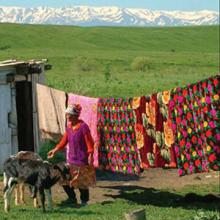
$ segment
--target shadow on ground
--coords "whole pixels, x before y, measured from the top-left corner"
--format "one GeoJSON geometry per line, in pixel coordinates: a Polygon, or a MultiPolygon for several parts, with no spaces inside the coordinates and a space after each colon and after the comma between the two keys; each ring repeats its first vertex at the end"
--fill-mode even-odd
{"type": "Polygon", "coordinates": [[[140,179],[141,178],[137,175],[132,175],[120,173],[113,172],[106,170],[101,170],[97,169],[96,171],[96,175],[97,181],[136,181],[140,179]]]}
{"type": "Polygon", "coordinates": [[[162,190],[157,190],[153,188],[148,188],[137,186],[129,185],[131,186],[105,186],[101,188],[105,188],[119,190],[118,195],[105,194],[106,197],[110,197],[114,199],[124,199],[130,202],[135,203],[141,205],[151,205],[161,207],[181,207],[187,209],[203,209],[213,211],[220,210],[220,195],[208,194],[204,196],[198,195],[194,193],[189,193],[185,195],[181,195],[166,191],[162,190]]]}

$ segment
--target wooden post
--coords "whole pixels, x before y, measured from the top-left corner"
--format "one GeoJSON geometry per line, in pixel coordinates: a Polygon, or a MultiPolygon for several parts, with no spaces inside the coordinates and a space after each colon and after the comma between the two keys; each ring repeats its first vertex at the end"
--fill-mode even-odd
{"type": "Polygon", "coordinates": [[[146,220],[145,209],[141,208],[143,209],[134,210],[133,212],[127,213],[125,215],[125,219],[128,220],[146,220]]]}

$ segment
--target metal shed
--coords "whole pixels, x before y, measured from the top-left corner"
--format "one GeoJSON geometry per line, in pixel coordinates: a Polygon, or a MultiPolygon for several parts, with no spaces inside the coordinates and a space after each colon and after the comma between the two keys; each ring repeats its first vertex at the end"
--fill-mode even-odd
{"type": "Polygon", "coordinates": [[[45,70],[52,68],[47,62],[47,60],[35,60],[27,61],[7,60],[0,63],[0,173],[2,173],[2,166],[5,160],[11,155],[19,151],[23,150],[38,151],[40,143],[40,139],[38,129],[38,119],[36,97],[36,83],[44,84],[45,74],[45,70]]]}

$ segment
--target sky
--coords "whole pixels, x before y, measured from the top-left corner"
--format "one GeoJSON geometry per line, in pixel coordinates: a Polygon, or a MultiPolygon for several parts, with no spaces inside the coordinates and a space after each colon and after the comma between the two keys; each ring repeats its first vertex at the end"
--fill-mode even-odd
{"type": "Polygon", "coordinates": [[[129,7],[134,8],[145,8],[153,10],[180,10],[187,11],[208,10],[219,11],[219,0],[107,0],[109,1],[103,0],[0,0],[0,6],[10,6],[31,7],[46,6],[53,7],[76,6],[82,5],[93,6],[115,6],[125,8],[129,7]]]}

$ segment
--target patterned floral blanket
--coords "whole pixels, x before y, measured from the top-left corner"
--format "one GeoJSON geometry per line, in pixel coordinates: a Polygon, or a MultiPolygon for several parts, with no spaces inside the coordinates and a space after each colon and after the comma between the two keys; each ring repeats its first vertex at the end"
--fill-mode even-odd
{"type": "Polygon", "coordinates": [[[136,123],[135,128],[137,141],[137,145],[140,152],[140,156],[142,168],[155,167],[162,167],[167,166],[176,167],[175,158],[173,150],[174,137],[168,112],[168,105],[170,98],[170,91],[165,91],[163,92],[154,94],[149,96],[137,97],[133,99],[132,106],[135,112],[136,123]]]}
{"type": "Polygon", "coordinates": [[[180,176],[188,174],[208,171],[213,170],[220,170],[220,135],[219,116],[220,105],[219,101],[220,89],[220,75],[203,80],[194,84],[190,84],[183,88],[177,88],[172,91],[171,96],[171,100],[169,104],[170,113],[172,118],[172,126],[175,136],[175,150],[180,176]]]}
{"type": "Polygon", "coordinates": [[[138,151],[135,134],[135,125],[134,112],[131,105],[133,99],[129,98],[120,98],[116,99],[112,98],[104,98],[100,100],[98,106],[98,131],[100,135],[100,151],[99,153],[100,165],[106,169],[112,170],[114,172],[121,172],[127,174],[139,174],[140,170],[140,165],[138,151]]]}

